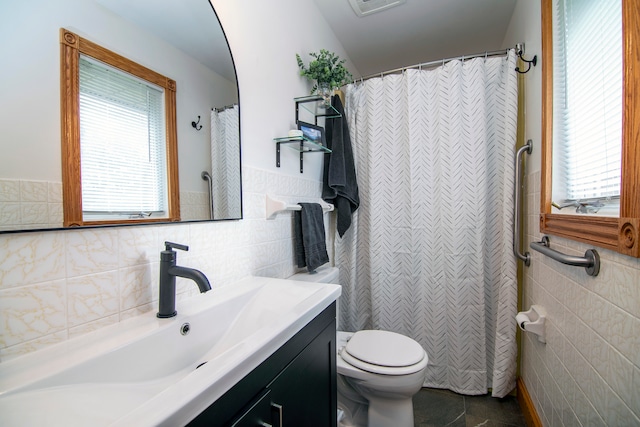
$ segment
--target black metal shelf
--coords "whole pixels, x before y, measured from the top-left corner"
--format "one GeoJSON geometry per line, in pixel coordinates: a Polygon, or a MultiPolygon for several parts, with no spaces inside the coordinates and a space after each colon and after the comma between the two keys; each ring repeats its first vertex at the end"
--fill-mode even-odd
{"type": "MultiPolygon", "coordinates": [[[[318,118],[321,117],[327,119],[341,118],[342,116],[333,106],[326,104],[324,98],[318,95],[307,96],[294,98],[295,106],[295,123],[297,124],[300,120],[300,115],[301,111],[305,111],[314,117],[313,121],[316,126],[318,125],[318,118]]],[[[303,173],[303,161],[305,153],[331,153],[331,150],[302,136],[294,137],[282,137],[274,138],[276,145],[276,166],[280,167],[280,147],[282,143],[290,148],[300,153],[300,173],[303,173]]]]}

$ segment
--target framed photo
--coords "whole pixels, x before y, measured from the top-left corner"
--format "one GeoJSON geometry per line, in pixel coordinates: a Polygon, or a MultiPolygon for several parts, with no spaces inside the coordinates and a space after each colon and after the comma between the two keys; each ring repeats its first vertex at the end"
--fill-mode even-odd
{"type": "Polygon", "coordinates": [[[319,145],[326,146],[325,133],[323,127],[308,123],[300,121],[298,121],[298,129],[302,131],[304,137],[313,142],[319,145]]]}

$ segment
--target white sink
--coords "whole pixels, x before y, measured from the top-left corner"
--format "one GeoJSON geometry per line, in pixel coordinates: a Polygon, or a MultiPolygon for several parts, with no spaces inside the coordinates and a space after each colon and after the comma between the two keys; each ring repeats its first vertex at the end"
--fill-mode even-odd
{"type": "Polygon", "coordinates": [[[250,277],[232,285],[210,291],[177,304],[178,315],[170,319],[157,319],[153,311],[67,342],[0,364],[0,425],[95,426],[107,425],[122,426],[183,425],[207,407],[275,351],[340,295],[340,286],[256,277],[250,277]],[[188,334],[182,333],[187,322],[188,334]]]}

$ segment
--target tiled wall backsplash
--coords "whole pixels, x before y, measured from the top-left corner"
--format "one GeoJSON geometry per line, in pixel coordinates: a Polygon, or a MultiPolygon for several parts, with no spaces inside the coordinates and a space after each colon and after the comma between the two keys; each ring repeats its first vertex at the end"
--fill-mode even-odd
{"type": "MultiPolygon", "coordinates": [[[[206,274],[214,288],[227,285],[249,274],[285,278],[297,271],[294,265],[293,218],[290,212],[280,214],[273,220],[265,220],[265,197],[267,193],[291,203],[318,200],[321,193],[321,182],[283,175],[258,169],[245,167],[243,171],[244,220],[232,221],[119,227],[6,234],[0,235],[0,346],[0,362],[105,326],[144,312],[157,309],[157,286],[159,255],[165,240],[189,245],[189,252],[178,252],[178,264],[199,269],[206,274]]],[[[185,279],[178,279],[179,299],[197,294],[197,286],[185,279]]]]}
{"type": "MultiPolygon", "coordinates": [[[[595,247],[601,258],[601,270],[597,277],[588,277],[584,268],[565,266],[533,250],[531,267],[525,269],[524,310],[537,303],[547,309],[547,345],[540,343],[535,336],[524,333],[521,369],[523,378],[544,425],[548,427],[588,425],[603,426],[640,426],[640,260],[595,247]]],[[[526,244],[540,240],[539,224],[540,172],[527,176],[527,229],[526,244]]],[[[569,240],[550,236],[552,248],[566,253],[581,256],[591,247],[569,240]]]]}
{"type": "Polygon", "coordinates": [[[63,218],[62,195],[62,182],[55,182],[28,180],[0,179],[0,231],[8,230],[62,227],[63,218]]]}

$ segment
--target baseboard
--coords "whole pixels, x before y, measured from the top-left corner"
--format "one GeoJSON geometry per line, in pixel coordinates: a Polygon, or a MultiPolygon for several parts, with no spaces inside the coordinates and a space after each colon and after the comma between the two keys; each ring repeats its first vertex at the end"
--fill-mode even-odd
{"type": "Polygon", "coordinates": [[[544,427],[538,415],[532,400],[526,388],[524,381],[519,377],[516,382],[517,395],[517,399],[522,411],[527,427],[544,427]]]}

